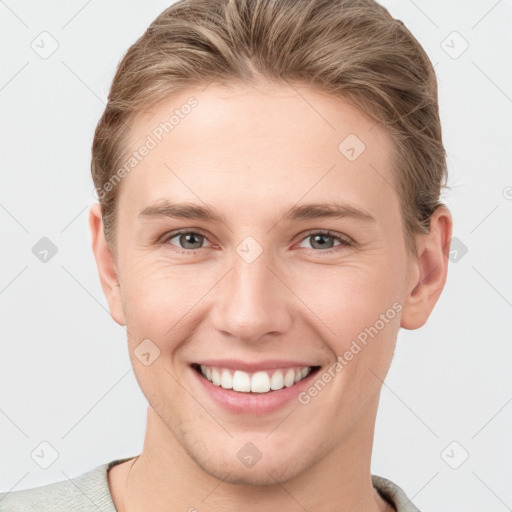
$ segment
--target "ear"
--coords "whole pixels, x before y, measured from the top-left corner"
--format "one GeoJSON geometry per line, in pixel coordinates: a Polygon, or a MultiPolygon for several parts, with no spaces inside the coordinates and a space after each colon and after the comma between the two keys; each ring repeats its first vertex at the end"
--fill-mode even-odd
{"type": "Polygon", "coordinates": [[[452,219],[449,210],[443,206],[439,206],[432,215],[429,233],[420,235],[417,240],[418,244],[418,254],[414,262],[416,281],[412,283],[412,290],[404,301],[401,319],[401,327],[408,329],[417,329],[425,324],[433,309],[444,287],[447,276],[449,251],[452,235],[452,219]]]}
{"type": "Polygon", "coordinates": [[[89,216],[89,223],[92,239],[92,247],[96,262],[103,291],[108,303],[111,316],[119,325],[125,325],[126,323],[122,307],[122,299],[115,259],[112,250],[106,241],[104,234],[104,228],[101,211],[101,206],[98,202],[90,207],[89,216]]]}

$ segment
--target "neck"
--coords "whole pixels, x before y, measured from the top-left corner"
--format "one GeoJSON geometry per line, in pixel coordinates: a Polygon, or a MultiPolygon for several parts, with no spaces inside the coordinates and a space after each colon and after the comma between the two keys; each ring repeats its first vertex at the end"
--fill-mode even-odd
{"type": "Polygon", "coordinates": [[[352,430],[339,445],[327,452],[323,458],[291,479],[281,482],[278,477],[272,477],[275,483],[266,485],[249,485],[229,482],[231,473],[222,480],[206,472],[185,451],[152,408],[148,407],[146,435],[142,454],[130,463],[124,479],[124,489],[119,493],[122,497],[118,512],[131,512],[137,510],[151,510],[155,512],[170,512],[174,510],[209,512],[235,512],[242,508],[247,512],[267,510],[296,511],[297,507],[318,512],[364,510],[370,512],[380,512],[392,510],[373,487],[371,481],[370,464],[375,420],[379,396],[369,406],[352,430]]]}

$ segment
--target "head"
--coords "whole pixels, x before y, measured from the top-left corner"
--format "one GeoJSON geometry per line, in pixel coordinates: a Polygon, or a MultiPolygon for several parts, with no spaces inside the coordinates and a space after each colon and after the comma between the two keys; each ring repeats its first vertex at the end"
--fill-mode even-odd
{"type": "Polygon", "coordinates": [[[428,56],[403,24],[373,1],[282,0],[274,2],[254,0],[181,0],[162,13],[125,55],[114,78],[106,109],[98,124],[93,142],[92,175],[100,203],[91,209],[90,221],[101,283],[115,321],[127,327],[130,356],[138,382],[159,424],[159,436],[177,441],[190,460],[210,474],[237,483],[263,484],[287,480],[320,462],[340,446],[352,446],[371,437],[381,384],[390,366],[399,328],[416,329],[426,322],[444,286],[451,229],[450,213],[438,199],[446,180],[446,164],[438,110],[436,78],[428,56]],[[220,359],[251,363],[294,361],[314,369],[307,386],[297,387],[295,399],[274,410],[245,414],[222,407],[206,393],[196,364],[220,359]],[[240,450],[253,445],[263,457],[253,468],[241,465],[240,450]],[[141,350],[152,354],[144,364],[141,350]]]}

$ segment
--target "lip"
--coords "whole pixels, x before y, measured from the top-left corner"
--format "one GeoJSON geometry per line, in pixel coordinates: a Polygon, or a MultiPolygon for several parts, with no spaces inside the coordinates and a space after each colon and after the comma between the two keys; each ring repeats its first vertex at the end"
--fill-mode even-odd
{"type": "Polygon", "coordinates": [[[232,359],[210,359],[196,362],[198,365],[213,366],[235,370],[241,370],[250,373],[280,368],[299,367],[308,367],[319,366],[309,362],[305,362],[290,360],[275,360],[277,359],[254,362],[250,362],[232,359]]]}
{"type": "MultiPolygon", "coordinates": [[[[198,387],[204,392],[217,404],[225,410],[232,413],[239,414],[260,415],[272,413],[284,407],[296,399],[299,394],[310,385],[311,381],[321,368],[317,365],[306,377],[294,385],[266,393],[244,393],[226,389],[216,386],[207,379],[191,365],[189,368],[192,379],[198,383],[198,387]]],[[[270,369],[268,360],[262,368],[260,363],[260,369],[270,369]]],[[[309,366],[302,363],[298,364],[294,362],[288,366],[309,366]]],[[[221,366],[221,360],[216,360],[212,366],[221,366]]],[[[245,367],[255,368],[256,365],[246,364],[245,367]]],[[[273,368],[282,367],[283,361],[279,361],[279,365],[273,368]]],[[[206,362],[201,362],[200,364],[211,364],[206,362]]],[[[231,368],[231,366],[222,366],[225,368],[231,368]]],[[[236,366],[237,369],[244,369],[239,366],[236,366]]],[[[223,360],[224,365],[228,360],[223,360]]]]}

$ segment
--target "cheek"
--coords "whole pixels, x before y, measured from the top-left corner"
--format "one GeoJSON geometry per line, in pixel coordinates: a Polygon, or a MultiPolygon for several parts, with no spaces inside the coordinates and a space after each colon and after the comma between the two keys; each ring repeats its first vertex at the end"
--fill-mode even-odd
{"type": "MultiPolygon", "coordinates": [[[[330,369],[333,376],[332,393],[333,407],[337,408],[336,401],[340,395],[347,397],[346,410],[358,410],[371,399],[378,390],[391,362],[400,323],[401,300],[400,289],[395,273],[397,262],[383,260],[378,264],[373,260],[371,265],[365,265],[360,262],[332,269],[323,268],[303,281],[303,288],[298,294],[321,321],[320,327],[322,335],[332,354],[332,361],[338,361],[335,368],[330,369]],[[348,392],[348,385],[352,391],[348,392]]],[[[314,321],[318,325],[319,319],[314,321]]]]}
{"type": "Polygon", "coordinates": [[[150,338],[160,345],[164,343],[168,345],[174,339],[179,339],[180,335],[187,336],[187,319],[196,312],[194,308],[214,285],[217,278],[215,272],[206,270],[199,272],[191,266],[170,264],[168,260],[145,257],[134,258],[125,268],[122,290],[127,321],[130,332],[136,334],[139,339],[141,336],[150,338]]]}
{"type": "Polygon", "coordinates": [[[333,340],[333,348],[343,350],[348,342],[380,319],[380,315],[388,313],[385,331],[390,331],[387,326],[398,322],[396,311],[396,304],[401,299],[399,282],[396,278],[393,263],[389,261],[374,262],[370,264],[352,262],[330,267],[318,267],[312,271],[300,273],[293,277],[292,286],[307,307],[316,318],[315,324],[320,323],[321,329],[326,338],[333,340]]]}

